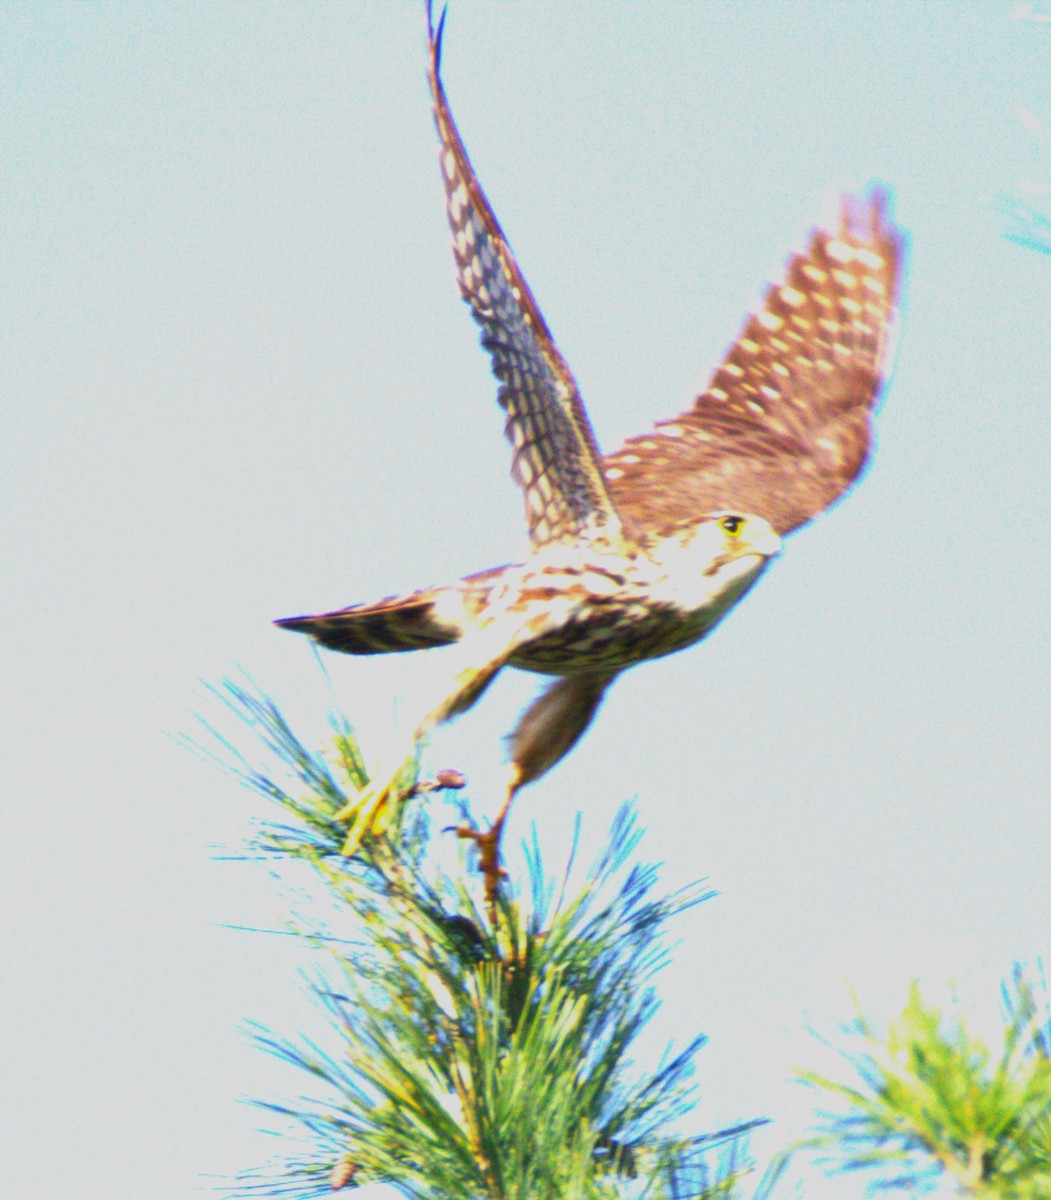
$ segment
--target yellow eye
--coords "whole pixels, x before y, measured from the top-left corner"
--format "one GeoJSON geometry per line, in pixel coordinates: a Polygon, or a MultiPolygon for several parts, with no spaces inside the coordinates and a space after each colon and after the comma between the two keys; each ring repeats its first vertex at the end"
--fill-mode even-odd
{"type": "Polygon", "coordinates": [[[737,516],[726,516],[719,519],[719,524],[725,532],[731,535],[737,535],[744,524],[744,518],[737,516]]]}

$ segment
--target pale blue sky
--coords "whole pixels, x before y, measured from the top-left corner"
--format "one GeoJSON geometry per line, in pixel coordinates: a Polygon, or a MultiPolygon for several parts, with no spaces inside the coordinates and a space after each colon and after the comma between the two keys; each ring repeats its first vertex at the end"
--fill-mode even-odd
{"type": "MultiPolygon", "coordinates": [[[[197,685],[243,666],[308,726],[322,712],[326,687],[305,641],[270,628],[271,618],[380,596],[512,560],[525,533],[486,359],[454,285],[425,80],[421,3],[0,6],[0,382],[4,472],[6,832],[4,1179],[13,1196],[182,1196],[281,1150],[238,1096],[293,1093],[299,1084],[250,1048],[236,1026],[246,1016],[288,1031],[311,1022],[288,939],[231,933],[221,922],[277,927],[289,898],[251,869],[210,859],[212,845],[237,844],[260,805],[171,741],[208,702],[197,685]]],[[[841,184],[888,183],[910,244],[900,351],[870,475],[838,510],[792,539],[759,588],[708,644],[626,675],[577,752],[518,803],[511,845],[537,820],[552,869],[562,862],[577,808],[593,854],[619,801],[633,795],[667,888],[704,875],[721,894],[682,920],[654,1046],[701,1031],[699,1129],[768,1114],[779,1145],[806,1115],[810,1097],[785,1083],[794,1065],[822,1062],[805,1026],[849,1015],[848,978],[878,1017],[902,1002],[911,976],[979,998],[1012,963],[1051,948],[1051,585],[1051,259],[1005,241],[996,198],[1023,183],[1051,183],[1051,26],[1013,19],[1014,4],[769,4],[455,3],[447,28],[445,81],[471,155],[608,447],[687,405],[769,278],[841,184]]],[[[483,809],[500,765],[501,737],[536,684],[518,675],[435,742],[429,763],[463,768],[483,809]]],[[[370,745],[381,746],[397,698],[441,659],[326,659],[334,688],[370,745]]]]}

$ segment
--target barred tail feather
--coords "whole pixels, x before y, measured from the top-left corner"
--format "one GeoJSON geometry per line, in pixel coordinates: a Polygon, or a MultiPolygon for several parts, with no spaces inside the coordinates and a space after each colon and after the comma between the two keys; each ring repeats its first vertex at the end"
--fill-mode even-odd
{"type": "Polygon", "coordinates": [[[366,655],[427,649],[457,642],[484,607],[496,579],[504,569],[499,568],[469,577],[459,584],[433,587],[406,595],[388,597],[373,603],[354,605],[333,612],[280,619],[274,622],[277,626],[306,634],[325,647],[348,654],[366,655]]]}

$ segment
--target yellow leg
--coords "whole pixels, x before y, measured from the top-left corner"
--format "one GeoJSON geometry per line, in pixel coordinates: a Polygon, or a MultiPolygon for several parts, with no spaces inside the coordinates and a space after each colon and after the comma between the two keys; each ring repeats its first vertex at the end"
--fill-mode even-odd
{"type": "Polygon", "coordinates": [[[342,851],[345,856],[351,856],[357,851],[365,836],[382,834],[390,824],[402,795],[398,784],[405,765],[415,754],[416,745],[434,727],[465,711],[473,705],[506,662],[511,650],[505,647],[495,655],[487,654],[488,640],[480,645],[466,644],[460,647],[461,666],[454,674],[452,689],[446,692],[437,703],[424,709],[424,715],[416,725],[409,752],[402,757],[393,771],[378,770],[366,785],[355,794],[335,815],[336,820],[351,823],[342,851]]]}
{"type": "Polygon", "coordinates": [[[354,856],[366,834],[379,835],[385,831],[394,815],[395,806],[401,797],[398,781],[407,758],[391,775],[381,770],[334,816],[337,821],[353,820],[342,849],[342,854],[347,857],[354,856]]]}
{"type": "Polygon", "coordinates": [[[570,750],[590,723],[614,675],[596,673],[559,678],[549,685],[534,701],[520,719],[510,737],[510,772],[507,793],[501,810],[488,831],[482,832],[465,825],[457,829],[458,836],[474,841],[479,851],[479,870],[484,876],[486,901],[492,918],[495,913],[495,903],[501,880],[507,876],[500,857],[500,840],[509,810],[518,789],[542,776],[570,750]]]}
{"type": "Polygon", "coordinates": [[[474,841],[479,851],[479,872],[483,875],[486,904],[492,918],[495,913],[495,905],[501,880],[507,876],[500,854],[500,841],[508,814],[517,790],[525,781],[517,764],[512,763],[510,777],[504,803],[498,815],[488,830],[483,832],[464,824],[456,829],[458,837],[474,841]]]}

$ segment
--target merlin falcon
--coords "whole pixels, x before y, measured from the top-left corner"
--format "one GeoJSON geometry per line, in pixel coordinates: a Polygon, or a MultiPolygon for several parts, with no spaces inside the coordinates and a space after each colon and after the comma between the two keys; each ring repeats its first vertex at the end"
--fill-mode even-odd
{"type": "Polygon", "coordinates": [[[842,197],[836,220],[812,232],[804,249],[788,260],[783,283],[772,286],[693,406],[603,457],[578,390],[470,164],[439,77],[443,17],[436,30],[429,17],[429,76],[458,281],[491,359],[512,452],[512,474],[523,491],[531,552],[526,562],[486,570],[455,583],[320,614],[276,621],[340,652],[359,655],[449,647],[447,684],[440,695],[419,699],[412,744],[336,815],[350,825],[343,853],[353,855],[364,837],[384,832],[399,800],[399,770],[428,730],[471,707],[505,665],[554,677],[510,733],[508,777],[501,810],[488,831],[458,830],[477,841],[490,900],[500,877],[499,839],[515,792],[552,768],[577,743],[617,674],[640,662],[672,653],[703,639],[755,584],[786,536],[835,502],[858,476],[868,456],[872,416],[886,373],[902,256],[902,238],[888,218],[884,193],[842,197]]]}

